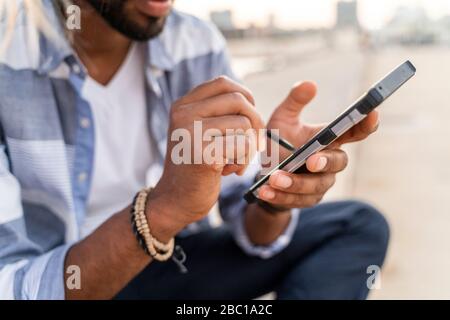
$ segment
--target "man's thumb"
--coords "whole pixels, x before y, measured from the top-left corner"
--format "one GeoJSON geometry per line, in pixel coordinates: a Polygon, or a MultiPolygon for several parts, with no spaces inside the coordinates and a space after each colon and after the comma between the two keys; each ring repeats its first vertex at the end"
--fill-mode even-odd
{"type": "Polygon", "coordinates": [[[280,112],[289,117],[295,117],[299,116],[303,109],[315,96],[317,91],[317,87],[315,83],[308,81],[295,84],[290,92],[288,96],[284,101],[279,107],[277,111],[280,112]]]}

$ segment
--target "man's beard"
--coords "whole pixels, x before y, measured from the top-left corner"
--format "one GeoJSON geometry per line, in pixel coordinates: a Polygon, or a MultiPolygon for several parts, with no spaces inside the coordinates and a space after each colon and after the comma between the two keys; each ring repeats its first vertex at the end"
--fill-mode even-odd
{"type": "Polygon", "coordinates": [[[146,41],[157,36],[162,32],[165,23],[166,17],[148,17],[147,23],[143,25],[133,20],[132,17],[127,16],[125,6],[127,2],[126,0],[89,0],[89,2],[95,9],[106,21],[109,25],[130,39],[137,41],[146,41]]]}

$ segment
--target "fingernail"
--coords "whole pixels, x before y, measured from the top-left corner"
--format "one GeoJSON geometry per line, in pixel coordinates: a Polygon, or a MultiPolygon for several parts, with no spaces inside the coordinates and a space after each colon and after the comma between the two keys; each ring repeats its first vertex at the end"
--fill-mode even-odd
{"type": "Polygon", "coordinates": [[[375,132],[379,129],[380,123],[381,122],[377,122],[377,123],[373,131],[374,132],[375,132]]]}
{"type": "Polygon", "coordinates": [[[277,176],[275,180],[275,183],[278,187],[283,188],[289,188],[293,183],[293,182],[291,178],[281,174],[277,175],[277,176]]]}
{"type": "Polygon", "coordinates": [[[317,162],[316,167],[316,171],[320,171],[324,170],[326,166],[328,161],[326,157],[320,157],[318,161],[317,162]]]}
{"type": "Polygon", "coordinates": [[[269,189],[265,189],[262,193],[262,197],[266,199],[274,199],[275,197],[275,192],[273,192],[273,191],[269,189]]]}

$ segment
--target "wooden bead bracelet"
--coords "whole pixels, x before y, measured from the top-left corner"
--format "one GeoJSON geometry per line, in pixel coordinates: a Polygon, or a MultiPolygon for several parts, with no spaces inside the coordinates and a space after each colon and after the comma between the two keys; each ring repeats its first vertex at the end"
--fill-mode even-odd
{"type": "Polygon", "coordinates": [[[147,220],[146,212],[147,198],[152,189],[144,189],[136,195],[133,201],[131,212],[131,220],[133,231],[140,245],[145,252],[156,260],[161,262],[169,260],[172,256],[174,251],[174,237],[166,244],[163,243],[157,240],[151,233],[150,227],[147,220]]]}

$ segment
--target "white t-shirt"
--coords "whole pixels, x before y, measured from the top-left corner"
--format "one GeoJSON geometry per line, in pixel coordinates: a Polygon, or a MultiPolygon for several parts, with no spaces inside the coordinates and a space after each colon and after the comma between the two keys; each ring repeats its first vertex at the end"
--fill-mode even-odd
{"type": "Polygon", "coordinates": [[[83,98],[90,103],[95,124],[95,146],[93,175],[90,194],[88,201],[87,214],[84,222],[81,227],[81,236],[84,237],[88,235],[114,214],[125,208],[136,193],[146,185],[146,174],[152,163],[151,145],[148,128],[145,89],[145,58],[143,48],[138,44],[134,44],[130,49],[126,59],[110,83],[104,86],[89,77],[85,83],[82,92],[83,98]]]}

